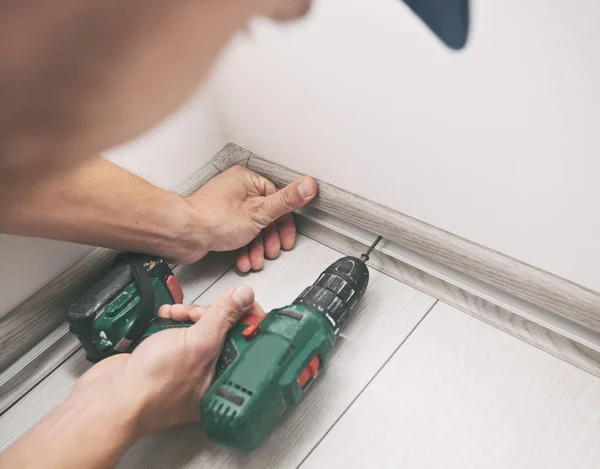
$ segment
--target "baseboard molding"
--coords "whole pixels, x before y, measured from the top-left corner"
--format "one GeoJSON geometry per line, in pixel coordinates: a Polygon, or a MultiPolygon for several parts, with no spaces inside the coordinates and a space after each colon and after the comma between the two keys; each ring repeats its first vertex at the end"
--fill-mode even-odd
{"type": "MultiPolygon", "coordinates": [[[[319,195],[309,209],[300,211],[298,221],[299,232],[342,252],[361,252],[378,234],[386,238],[371,257],[371,265],[385,273],[483,320],[488,323],[595,375],[600,377],[600,294],[377,204],[321,181],[319,185],[319,195]]],[[[71,355],[77,346],[70,338],[64,324],[67,307],[79,293],[98,278],[109,265],[114,255],[113,251],[97,248],[0,320],[0,403],[0,414],[71,355]]],[[[228,144],[211,161],[175,191],[180,194],[189,195],[215,176],[234,165],[246,166],[268,178],[281,187],[299,177],[299,173],[267,161],[236,145],[228,144]]]]}
{"type": "Polygon", "coordinates": [[[64,322],[0,374],[0,416],[22,397],[59,366],[81,347],[77,338],[69,332],[67,323],[64,322]]]}
{"type": "MultiPolygon", "coordinates": [[[[479,281],[448,273],[445,266],[432,264],[431,260],[421,259],[412,253],[406,252],[393,243],[383,242],[371,255],[369,265],[393,278],[409,285],[528,343],[595,375],[600,377],[600,335],[591,333],[583,328],[561,321],[555,321],[552,314],[527,303],[506,297],[505,293],[493,290],[479,281]]],[[[376,235],[344,226],[343,222],[327,217],[315,210],[303,210],[297,220],[298,231],[304,235],[324,244],[345,254],[360,254],[370,245],[376,235]]]]}
{"type": "MultiPolygon", "coordinates": [[[[381,235],[386,239],[508,293],[561,316],[596,332],[600,332],[600,294],[584,287],[452,234],[323,182],[319,182],[319,193],[312,206],[328,214],[336,216],[356,226],[381,235]]],[[[249,168],[271,179],[280,188],[293,181],[302,174],[265,160],[257,156],[251,156],[248,162],[249,168]]]]}

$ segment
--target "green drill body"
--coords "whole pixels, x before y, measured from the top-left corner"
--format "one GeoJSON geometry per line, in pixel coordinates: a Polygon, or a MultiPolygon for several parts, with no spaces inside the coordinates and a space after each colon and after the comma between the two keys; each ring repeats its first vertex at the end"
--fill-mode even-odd
{"type": "Polygon", "coordinates": [[[320,367],[324,367],[332,353],[335,343],[335,334],[325,318],[305,306],[293,305],[288,307],[271,311],[260,323],[260,332],[251,340],[246,340],[242,334],[246,326],[239,324],[233,328],[228,337],[229,345],[237,348],[238,356],[218,377],[200,402],[201,417],[208,437],[213,442],[242,451],[251,451],[263,441],[286,410],[300,402],[316,376],[309,376],[303,387],[298,378],[315,356],[319,357],[320,367]],[[283,312],[298,315],[299,320],[279,313],[283,312]]]}

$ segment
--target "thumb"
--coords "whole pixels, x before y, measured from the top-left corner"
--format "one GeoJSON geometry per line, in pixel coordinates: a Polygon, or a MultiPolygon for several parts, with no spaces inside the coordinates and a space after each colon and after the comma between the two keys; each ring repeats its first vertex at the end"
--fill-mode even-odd
{"type": "Polygon", "coordinates": [[[241,285],[232,288],[224,294],[214,300],[210,306],[206,307],[200,320],[188,329],[192,341],[211,348],[216,347],[214,351],[218,354],[227,333],[239,320],[245,314],[250,311],[254,303],[254,293],[249,287],[241,285]]]}
{"type": "Polygon", "coordinates": [[[318,189],[316,181],[312,177],[304,176],[280,190],[272,194],[265,197],[262,207],[264,219],[267,225],[288,213],[309,203],[317,194],[318,189]]]}

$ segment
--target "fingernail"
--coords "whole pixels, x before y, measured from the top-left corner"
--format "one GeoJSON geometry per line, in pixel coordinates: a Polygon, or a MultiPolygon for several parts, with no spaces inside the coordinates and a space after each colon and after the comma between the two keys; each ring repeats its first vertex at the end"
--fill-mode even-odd
{"type": "Polygon", "coordinates": [[[304,178],[302,178],[299,183],[297,187],[297,190],[299,194],[302,198],[307,198],[313,195],[313,188],[311,184],[308,179],[304,178]]]}
{"type": "Polygon", "coordinates": [[[251,305],[254,300],[254,296],[252,290],[246,286],[240,286],[233,292],[232,297],[233,301],[237,304],[237,306],[241,308],[245,308],[251,305]]]}

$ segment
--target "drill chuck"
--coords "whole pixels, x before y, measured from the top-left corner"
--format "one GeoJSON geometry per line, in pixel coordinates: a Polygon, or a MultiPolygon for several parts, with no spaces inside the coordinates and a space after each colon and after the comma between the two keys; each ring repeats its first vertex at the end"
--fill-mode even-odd
{"type": "Polygon", "coordinates": [[[354,257],[344,257],[330,265],[320,276],[314,284],[305,289],[302,293],[292,304],[303,305],[312,309],[326,318],[336,334],[346,321],[353,309],[365,293],[369,279],[369,272],[364,260],[354,257]]]}

